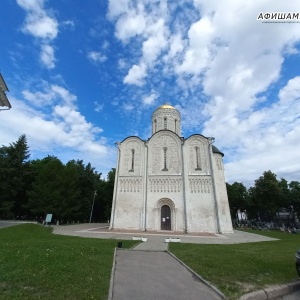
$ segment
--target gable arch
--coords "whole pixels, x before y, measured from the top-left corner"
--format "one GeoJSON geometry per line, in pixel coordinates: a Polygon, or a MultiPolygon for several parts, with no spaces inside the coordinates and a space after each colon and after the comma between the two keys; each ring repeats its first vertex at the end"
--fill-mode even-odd
{"type": "Polygon", "coordinates": [[[175,175],[181,174],[182,170],[182,142],[176,133],[168,130],[164,130],[156,133],[150,138],[147,144],[148,146],[148,170],[150,175],[175,175]]]}
{"type": "Polygon", "coordinates": [[[167,198],[162,198],[158,200],[156,206],[156,208],[160,210],[162,206],[167,205],[170,207],[171,211],[175,211],[175,206],[174,202],[171,199],[167,198]]]}

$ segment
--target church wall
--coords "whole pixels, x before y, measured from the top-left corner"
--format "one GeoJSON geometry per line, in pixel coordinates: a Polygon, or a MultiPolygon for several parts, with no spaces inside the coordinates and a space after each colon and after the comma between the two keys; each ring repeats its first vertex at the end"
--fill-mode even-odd
{"type": "Polygon", "coordinates": [[[119,144],[119,164],[117,172],[117,185],[114,194],[113,212],[114,214],[112,227],[114,228],[143,229],[143,210],[145,198],[145,180],[144,180],[146,149],[144,142],[136,137],[130,137],[119,144]]]}
{"type": "Polygon", "coordinates": [[[187,197],[187,208],[188,230],[190,232],[217,232],[217,224],[215,218],[216,217],[214,203],[213,191],[212,187],[211,176],[188,176],[187,197]]]}
{"type": "Polygon", "coordinates": [[[157,133],[149,140],[148,147],[149,151],[148,158],[148,175],[161,175],[165,176],[172,175],[177,175],[181,174],[182,170],[181,153],[181,140],[177,135],[172,132],[168,131],[162,131],[157,133]]]}
{"type": "Polygon", "coordinates": [[[231,218],[228,200],[227,190],[226,187],[224,173],[224,169],[222,155],[215,153],[213,156],[213,162],[215,178],[216,194],[217,199],[218,211],[220,231],[222,233],[232,233],[233,231],[232,223],[231,218]]]}
{"type": "Polygon", "coordinates": [[[200,135],[193,135],[186,140],[184,146],[184,156],[185,160],[184,164],[185,168],[185,182],[186,196],[187,218],[187,228],[188,232],[218,232],[216,217],[214,194],[210,167],[209,152],[209,146],[208,139],[200,135]]]}
{"type": "Polygon", "coordinates": [[[148,181],[147,208],[147,230],[161,230],[161,208],[164,204],[168,205],[171,209],[171,230],[176,231],[185,231],[184,218],[183,191],[183,182],[181,176],[149,176],[148,181]]]}
{"type": "Polygon", "coordinates": [[[143,217],[142,213],[143,207],[143,182],[142,178],[138,177],[127,177],[123,176],[119,178],[119,182],[117,192],[117,203],[115,213],[114,228],[143,229],[143,217]]]}
{"type": "Polygon", "coordinates": [[[166,199],[162,202],[171,207],[172,230],[180,231],[184,231],[184,215],[183,192],[182,167],[182,147],[181,139],[174,133],[169,131],[157,132],[149,141],[148,146],[148,171],[147,194],[147,229],[152,230],[161,230],[161,210],[162,199],[166,199]]]}

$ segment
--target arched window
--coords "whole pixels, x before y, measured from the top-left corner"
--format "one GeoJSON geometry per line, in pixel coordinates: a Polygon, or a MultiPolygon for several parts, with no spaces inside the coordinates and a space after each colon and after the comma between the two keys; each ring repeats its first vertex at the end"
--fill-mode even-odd
{"type": "Polygon", "coordinates": [[[157,132],[157,122],[155,118],[154,123],[154,133],[157,132]]]}
{"type": "Polygon", "coordinates": [[[167,118],[165,116],[164,121],[164,129],[167,129],[167,118]]]}
{"type": "Polygon", "coordinates": [[[196,162],[196,166],[195,170],[202,170],[201,165],[200,150],[198,146],[195,147],[196,162]]]}
{"type": "Polygon", "coordinates": [[[163,150],[163,154],[164,162],[163,160],[164,168],[161,170],[164,171],[168,171],[167,166],[167,147],[164,147],[163,150]]]}
{"type": "Polygon", "coordinates": [[[129,172],[134,172],[134,164],[135,154],[135,150],[133,149],[131,149],[132,158],[131,161],[131,170],[130,168],[129,172]]]}

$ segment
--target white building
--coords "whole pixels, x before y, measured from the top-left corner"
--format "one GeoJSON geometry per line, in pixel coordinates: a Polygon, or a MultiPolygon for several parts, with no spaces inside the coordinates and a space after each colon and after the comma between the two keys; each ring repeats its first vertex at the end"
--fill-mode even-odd
{"type": "Polygon", "coordinates": [[[173,106],[165,104],[159,107],[152,115],[152,137],[145,141],[133,135],[118,143],[118,154],[110,229],[130,229],[158,231],[167,230],[182,232],[200,232],[229,233],[233,232],[224,175],[222,153],[212,144],[214,139],[205,137],[200,134],[194,134],[186,139],[181,136],[181,120],[180,113],[173,106]]]}

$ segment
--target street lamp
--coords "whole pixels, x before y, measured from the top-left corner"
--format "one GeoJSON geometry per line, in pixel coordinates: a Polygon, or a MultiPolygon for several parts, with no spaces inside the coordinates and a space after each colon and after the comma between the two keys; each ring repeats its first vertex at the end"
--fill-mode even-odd
{"type": "Polygon", "coordinates": [[[89,223],[91,223],[92,216],[93,212],[94,204],[96,194],[97,195],[96,191],[94,192],[93,203],[92,204],[90,216],[89,223]]]}

